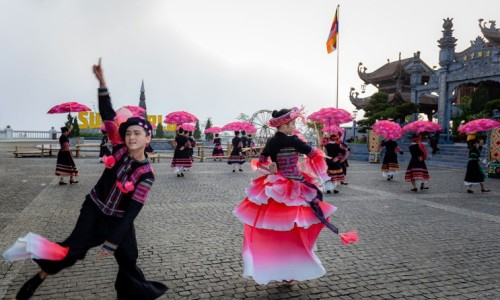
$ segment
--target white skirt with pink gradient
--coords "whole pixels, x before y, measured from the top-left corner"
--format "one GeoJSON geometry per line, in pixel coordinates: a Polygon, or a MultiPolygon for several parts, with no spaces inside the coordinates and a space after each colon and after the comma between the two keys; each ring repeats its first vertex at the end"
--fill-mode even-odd
{"type": "MultiPolygon", "coordinates": [[[[324,226],[311,209],[309,203],[316,195],[316,190],[301,183],[276,174],[277,175],[267,175],[254,179],[251,186],[246,189],[247,196],[235,209],[233,213],[238,219],[244,223],[243,254],[243,277],[251,277],[259,284],[266,284],[272,281],[284,281],[295,280],[300,281],[314,279],[324,275],[325,271],[319,259],[314,252],[317,238],[324,226]]],[[[323,202],[319,202],[325,216],[330,216],[336,209],[333,205],[323,202]]]]}

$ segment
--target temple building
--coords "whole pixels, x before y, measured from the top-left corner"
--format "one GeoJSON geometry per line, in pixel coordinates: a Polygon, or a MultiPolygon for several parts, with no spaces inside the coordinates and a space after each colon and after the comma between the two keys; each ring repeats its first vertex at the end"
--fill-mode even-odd
{"type": "MultiPolygon", "coordinates": [[[[487,88],[491,100],[500,98],[500,29],[496,28],[495,21],[484,22],[483,18],[479,20],[479,26],[484,37],[479,36],[471,42],[471,46],[461,52],[455,49],[457,39],[453,37],[453,19],[446,18],[443,24],[443,37],[438,40],[440,68],[436,69],[430,68],[425,62],[420,59],[420,52],[416,52],[413,57],[390,62],[371,73],[366,73],[367,69],[361,62],[358,66],[358,75],[365,85],[372,84],[381,92],[389,93],[389,101],[410,102],[420,105],[419,113],[426,114],[429,120],[436,117],[443,128],[443,136],[446,140],[450,140],[450,119],[461,112],[455,105],[460,103],[462,97],[472,95],[480,83],[487,88]]],[[[371,97],[359,98],[359,93],[351,87],[350,97],[351,103],[358,109],[362,109],[370,101],[371,97]]]]}

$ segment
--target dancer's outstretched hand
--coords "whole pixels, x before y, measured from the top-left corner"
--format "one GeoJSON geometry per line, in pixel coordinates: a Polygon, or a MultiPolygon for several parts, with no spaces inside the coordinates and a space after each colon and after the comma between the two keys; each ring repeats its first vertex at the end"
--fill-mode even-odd
{"type": "Polygon", "coordinates": [[[103,72],[101,65],[101,59],[100,57],[97,65],[93,65],[93,71],[100,84],[100,87],[105,87],[105,82],[103,72]]]}

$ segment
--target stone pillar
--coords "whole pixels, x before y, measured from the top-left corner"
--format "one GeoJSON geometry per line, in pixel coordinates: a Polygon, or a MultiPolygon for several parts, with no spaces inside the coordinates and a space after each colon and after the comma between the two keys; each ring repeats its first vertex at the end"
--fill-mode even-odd
{"type": "Polygon", "coordinates": [[[54,127],[50,127],[52,128],[49,131],[49,138],[53,140],[57,140],[57,132],[54,127]]]}
{"type": "Polygon", "coordinates": [[[438,121],[442,128],[443,128],[442,133],[443,131],[443,137],[446,141],[450,141],[449,131],[450,113],[450,102],[448,98],[447,72],[442,72],[439,76],[439,88],[438,111],[438,121]]]}
{"type": "Polygon", "coordinates": [[[13,131],[12,129],[8,124],[5,130],[6,134],[6,139],[9,140],[13,139],[13,131]]]}

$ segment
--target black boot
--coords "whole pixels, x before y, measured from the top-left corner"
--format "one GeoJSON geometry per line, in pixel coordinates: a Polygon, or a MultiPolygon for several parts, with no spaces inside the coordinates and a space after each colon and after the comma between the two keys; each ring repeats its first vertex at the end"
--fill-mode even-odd
{"type": "Polygon", "coordinates": [[[17,300],[28,299],[34,294],[36,290],[41,284],[44,280],[45,279],[42,279],[38,273],[34,276],[23,285],[17,294],[16,297],[17,300]]]}

